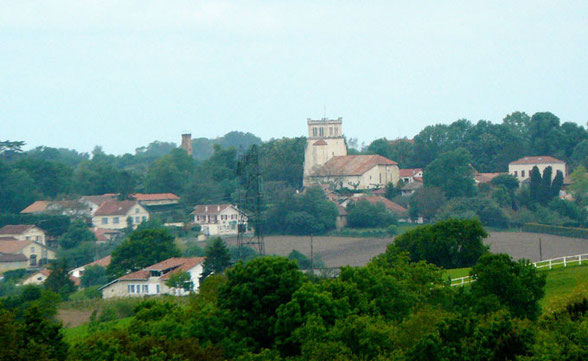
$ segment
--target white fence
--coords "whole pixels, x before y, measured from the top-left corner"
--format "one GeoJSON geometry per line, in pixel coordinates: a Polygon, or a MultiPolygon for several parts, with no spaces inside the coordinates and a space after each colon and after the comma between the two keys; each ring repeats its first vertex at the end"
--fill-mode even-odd
{"type": "MultiPolygon", "coordinates": [[[[557,266],[563,265],[563,267],[567,267],[569,265],[574,265],[576,264],[581,265],[584,260],[584,262],[588,261],[588,254],[581,254],[579,255],[561,257],[535,262],[532,264],[538,269],[549,267],[550,270],[557,266]]],[[[451,279],[451,286],[462,286],[466,284],[471,283],[475,281],[471,276],[462,277],[451,279]]]]}

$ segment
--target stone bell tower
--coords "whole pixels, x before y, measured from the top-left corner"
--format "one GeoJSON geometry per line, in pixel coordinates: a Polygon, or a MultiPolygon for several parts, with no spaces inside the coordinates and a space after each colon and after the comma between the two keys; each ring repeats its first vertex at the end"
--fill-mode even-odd
{"type": "Polygon", "coordinates": [[[323,165],[334,156],[347,156],[347,150],[342,131],[342,118],[340,117],[337,119],[330,119],[324,118],[317,120],[307,119],[308,133],[305,152],[303,185],[309,185],[308,177],[317,169],[323,165]]]}
{"type": "Polygon", "coordinates": [[[181,137],[181,145],[180,147],[185,150],[188,154],[190,156],[194,155],[193,154],[193,152],[192,143],[191,134],[186,132],[187,133],[183,133],[181,137]]]}

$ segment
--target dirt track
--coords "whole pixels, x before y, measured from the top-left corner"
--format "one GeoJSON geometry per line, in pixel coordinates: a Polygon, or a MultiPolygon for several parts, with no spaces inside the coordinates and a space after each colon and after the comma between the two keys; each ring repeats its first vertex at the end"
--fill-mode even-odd
{"type": "MultiPolygon", "coordinates": [[[[490,250],[495,253],[508,253],[516,259],[527,258],[533,261],[539,261],[539,238],[541,238],[543,259],[572,255],[583,253],[588,253],[588,240],[542,234],[507,232],[492,232],[485,242],[490,245],[490,250]]],[[[337,267],[345,265],[358,266],[366,264],[371,258],[385,251],[387,244],[393,242],[393,238],[373,238],[329,237],[314,237],[314,255],[320,255],[327,267],[337,267]]],[[[287,256],[294,248],[309,257],[310,254],[310,237],[284,236],[272,236],[265,239],[266,253],[287,256]]],[[[234,245],[236,241],[230,241],[229,244],[234,245]]]]}

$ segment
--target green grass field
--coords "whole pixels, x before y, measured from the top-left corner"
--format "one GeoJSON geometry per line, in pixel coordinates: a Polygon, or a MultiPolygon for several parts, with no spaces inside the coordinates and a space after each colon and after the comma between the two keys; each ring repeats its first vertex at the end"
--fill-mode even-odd
{"type": "MultiPolygon", "coordinates": [[[[70,345],[76,344],[84,338],[89,335],[90,329],[89,331],[90,323],[86,323],[77,327],[67,328],[63,328],[64,341],[70,345]]],[[[128,326],[133,318],[131,317],[121,319],[97,324],[100,329],[119,329],[128,326]]]]}
{"type": "Polygon", "coordinates": [[[573,266],[544,271],[547,275],[545,290],[545,295],[541,302],[543,306],[550,304],[554,300],[560,297],[572,294],[577,289],[581,287],[588,287],[588,265],[584,264],[580,266],[573,266]]]}

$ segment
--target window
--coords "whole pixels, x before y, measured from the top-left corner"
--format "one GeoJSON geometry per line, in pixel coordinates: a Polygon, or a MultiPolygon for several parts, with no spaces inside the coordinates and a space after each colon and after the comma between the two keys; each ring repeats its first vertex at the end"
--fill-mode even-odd
{"type": "Polygon", "coordinates": [[[521,173],[521,177],[525,177],[525,170],[522,170],[521,173]]]}
{"type": "Polygon", "coordinates": [[[108,219],[107,217],[103,217],[102,219],[102,223],[103,225],[108,224],[108,219]]]}
{"type": "Polygon", "coordinates": [[[139,217],[135,217],[135,223],[137,223],[137,224],[141,223],[141,218],[139,217]]]}
{"type": "Polygon", "coordinates": [[[317,128],[315,127],[312,128],[313,137],[316,137],[317,135],[317,128]]]}
{"type": "Polygon", "coordinates": [[[27,241],[30,240],[30,236],[26,236],[26,239],[27,241]]]}
{"type": "Polygon", "coordinates": [[[324,129],[325,128],[321,127],[319,129],[319,135],[320,137],[324,137],[324,129]]]}
{"type": "Polygon", "coordinates": [[[36,266],[37,264],[37,256],[35,255],[31,255],[29,259],[30,261],[30,265],[32,266],[36,266]]]}
{"type": "Polygon", "coordinates": [[[40,242],[40,236],[36,236],[36,241],[39,242],[40,242]]]}
{"type": "Polygon", "coordinates": [[[515,177],[518,176],[517,171],[514,171],[514,175],[515,177]]]}
{"type": "Polygon", "coordinates": [[[147,285],[143,285],[143,293],[149,293],[149,286],[147,285]]]}
{"type": "Polygon", "coordinates": [[[31,247],[31,253],[34,253],[35,251],[35,247],[31,247]]]}
{"type": "Polygon", "coordinates": [[[141,293],[141,285],[136,285],[136,293],[141,293]]]}
{"type": "Polygon", "coordinates": [[[119,217],[114,217],[113,220],[113,224],[119,224],[120,220],[119,217]]]}
{"type": "Polygon", "coordinates": [[[158,283],[156,286],[156,293],[159,294],[160,292],[160,286],[158,283]]]}
{"type": "Polygon", "coordinates": [[[329,127],[329,136],[333,136],[333,128],[331,127],[329,127]]]}
{"type": "Polygon", "coordinates": [[[133,285],[128,285],[128,293],[135,293],[135,286],[133,285]]]}

